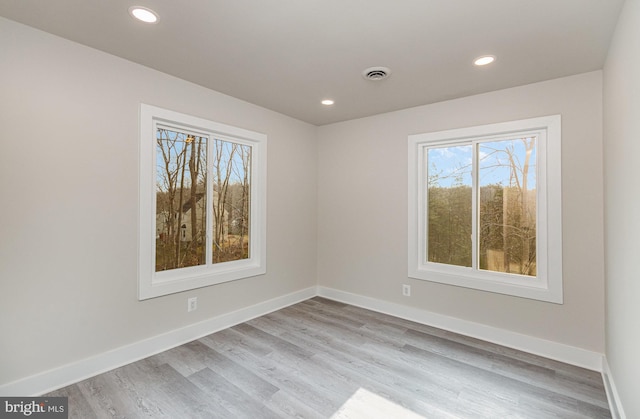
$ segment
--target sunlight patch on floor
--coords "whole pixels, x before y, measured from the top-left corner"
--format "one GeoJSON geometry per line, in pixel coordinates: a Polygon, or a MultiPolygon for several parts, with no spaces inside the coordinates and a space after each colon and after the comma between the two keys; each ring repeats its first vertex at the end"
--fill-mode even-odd
{"type": "Polygon", "coordinates": [[[369,419],[382,418],[386,419],[390,418],[399,419],[425,419],[424,417],[413,412],[395,403],[362,388],[359,388],[340,408],[330,419],[360,419],[365,418],[369,419]]]}

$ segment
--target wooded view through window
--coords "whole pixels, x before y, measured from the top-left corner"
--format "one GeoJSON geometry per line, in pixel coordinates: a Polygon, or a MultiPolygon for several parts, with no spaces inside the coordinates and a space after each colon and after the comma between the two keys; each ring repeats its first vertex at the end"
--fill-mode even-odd
{"type": "Polygon", "coordinates": [[[426,148],[427,202],[427,261],[438,263],[468,267],[474,266],[482,270],[517,274],[535,277],[537,273],[536,266],[536,216],[537,210],[536,187],[536,152],[537,140],[534,135],[521,138],[513,138],[472,142],[426,148]],[[476,264],[472,263],[475,252],[476,264]]]}
{"type": "Polygon", "coordinates": [[[155,252],[155,272],[188,267],[240,260],[249,258],[250,226],[251,146],[207,136],[202,136],[172,128],[159,126],[156,130],[156,200],[155,221],[156,229],[155,252]]]}
{"type": "Polygon", "coordinates": [[[139,223],[138,299],[142,300],[266,274],[266,234],[267,136],[261,133],[145,104],[140,104],[139,223]]]}
{"type": "Polygon", "coordinates": [[[409,135],[408,140],[408,276],[416,279],[556,303],[563,304],[562,179],[561,115],[551,115],[533,118],[409,135]]]}

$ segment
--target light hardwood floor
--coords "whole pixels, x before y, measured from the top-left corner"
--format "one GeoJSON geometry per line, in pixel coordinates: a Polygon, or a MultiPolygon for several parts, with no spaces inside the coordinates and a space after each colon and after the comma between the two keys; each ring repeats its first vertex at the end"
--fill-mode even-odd
{"type": "Polygon", "coordinates": [[[69,396],[70,418],[291,418],[536,418],[611,418],[601,377],[598,373],[386,315],[317,297],[53,392],[50,396],[69,396]]]}

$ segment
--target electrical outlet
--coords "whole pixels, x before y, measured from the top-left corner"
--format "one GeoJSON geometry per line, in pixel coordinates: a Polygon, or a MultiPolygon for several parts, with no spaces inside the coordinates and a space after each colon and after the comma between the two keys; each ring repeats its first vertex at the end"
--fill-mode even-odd
{"type": "Polygon", "coordinates": [[[197,308],[197,297],[193,297],[188,299],[188,312],[191,312],[196,310],[197,308]]]}
{"type": "Polygon", "coordinates": [[[402,287],[402,292],[403,296],[410,296],[411,294],[411,286],[406,284],[403,284],[402,287]]]}

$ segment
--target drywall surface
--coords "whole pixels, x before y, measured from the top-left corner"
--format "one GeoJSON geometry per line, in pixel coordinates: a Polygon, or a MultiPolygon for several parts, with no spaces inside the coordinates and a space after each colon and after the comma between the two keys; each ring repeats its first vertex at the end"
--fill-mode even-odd
{"type": "Polygon", "coordinates": [[[640,1],[627,1],[621,13],[604,70],[604,195],[605,227],[605,271],[607,287],[606,357],[627,418],[640,418],[640,406],[638,377],[640,377],[640,291],[640,277],[637,263],[640,252],[640,184],[638,180],[638,156],[640,152],[640,27],[640,1]]]}
{"type": "Polygon", "coordinates": [[[602,172],[602,73],[598,71],[584,74],[405,110],[321,127],[318,131],[319,168],[318,173],[318,285],[422,309],[600,353],[604,352],[604,298],[602,172]],[[407,135],[550,115],[562,115],[562,178],[564,305],[559,305],[407,278],[407,135]],[[412,286],[411,297],[402,297],[402,283],[412,286]]]}
{"type": "Polygon", "coordinates": [[[316,127],[40,31],[0,18],[0,127],[0,191],[1,199],[0,233],[0,385],[279,296],[316,285],[316,127]],[[267,274],[141,302],[137,301],[138,167],[138,115],[140,102],[267,134],[268,138],[267,233],[267,274]],[[198,310],[187,314],[187,297],[198,296],[198,310]]]}

